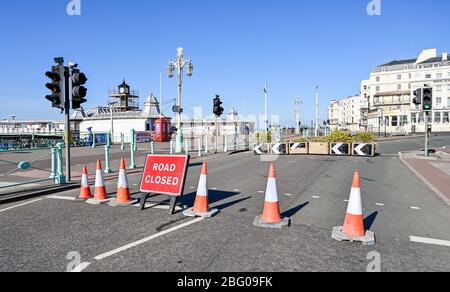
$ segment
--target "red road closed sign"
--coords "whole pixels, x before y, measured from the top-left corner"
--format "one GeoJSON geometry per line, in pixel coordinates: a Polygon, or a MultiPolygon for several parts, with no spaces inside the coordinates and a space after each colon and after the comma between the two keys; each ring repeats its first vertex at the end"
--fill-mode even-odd
{"type": "Polygon", "coordinates": [[[170,196],[181,196],[183,193],[186,175],[189,163],[189,156],[185,155],[149,155],[147,158],[142,179],[140,188],[142,193],[166,194],[170,196]]]}

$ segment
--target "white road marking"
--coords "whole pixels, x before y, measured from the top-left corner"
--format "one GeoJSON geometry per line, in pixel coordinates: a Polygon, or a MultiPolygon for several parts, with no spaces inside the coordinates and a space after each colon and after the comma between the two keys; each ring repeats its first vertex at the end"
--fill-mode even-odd
{"type": "Polygon", "coordinates": [[[410,240],[411,242],[428,244],[441,246],[445,246],[450,247],[450,241],[442,240],[427,238],[418,237],[410,236],[410,240]]]}
{"type": "Polygon", "coordinates": [[[342,201],[346,202],[350,202],[349,201],[348,199],[346,199],[342,201]]]}
{"type": "Polygon", "coordinates": [[[71,272],[74,273],[79,273],[81,272],[91,265],[91,263],[87,262],[83,262],[85,263],[82,263],[74,268],[71,272]]]}
{"type": "Polygon", "coordinates": [[[410,206],[410,209],[415,210],[421,210],[419,209],[421,208],[417,207],[412,206],[411,208],[410,206]]]}
{"type": "Polygon", "coordinates": [[[266,192],[264,191],[258,191],[259,194],[264,194],[266,192]]]}
{"type": "Polygon", "coordinates": [[[6,208],[0,210],[0,213],[3,212],[14,209],[20,207],[27,205],[43,200],[41,197],[40,199],[38,199],[28,202],[21,204],[6,208]]]}
{"type": "Polygon", "coordinates": [[[211,188],[211,190],[217,190],[217,188],[211,188]]]}
{"type": "Polygon", "coordinates": [[[240,189],[233,189],[233,192],[240,192],[240,189]]]}
{"type": "Polygon", "coordinates": [[[160,237],[175,231],[194,224],[204,220],[204,218],[199,218],[192,220],[183,224],[179,225],[151,236],[140,240],[129,244],[111,251],[97,256],[94,258],[99,261],[127,250],[148,242],[152,240],[160,237]]]}
{"type": "Polygon", "coordinates": [[[76,199],[75,197],[63,196],[53,195],[48,196],[44,197],[47,199],[64,200],[71,201],[75,201],[76,199]]]}
{"type": "Polygon", "coordinates": [[[377,206],[384,206],[384,204],[380,203],[376,203],[377,206]]]}
{"type": "Polygon", "coordinates": [[[320,199],[320,197],[318,196],[312,196],[312,198],[316,199],[320,199]]]}
{"type": "Polygon", "coordinates": [[[292,196],[292,194],[285,194],[285,196],[292,196]]]}

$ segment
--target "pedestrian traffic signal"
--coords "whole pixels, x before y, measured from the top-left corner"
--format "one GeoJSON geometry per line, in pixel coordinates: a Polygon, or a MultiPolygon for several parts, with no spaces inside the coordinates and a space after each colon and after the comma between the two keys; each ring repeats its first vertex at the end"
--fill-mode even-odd
{"type": "Polygon", "coordinates": [[[85,85],[88,79],[86,77],[84,73],[81,73],[81,71],[77,69],[73,69],[72,78],[72,109],[76,110],[81,108],[81,105],[88,101],[84,98],[87,96],[87,89],[82,85],[85,85]]]}
{"type": "Polygon", "coordinates": [[[413,92],[414,96],[414,97],[412,101],[413,104],[417,105],[421,105],[422,103],[422,89],[418,89],[413,92]]]}
{"type": "Polygon", "coordinates": [[[423,101],[422,105],[423,111],[431,111],[432,109],[433,92],[432,88],[424,88],[422,94],[423,92],[423,101]]]}
{"type": "Polygon", "coordinates": [[[51,94],[44,97],[52,103],[52,107],[57,108],[64,109],[64,95],[63,91],[64,85],[64,67],[60,66],[53,66],[51,71],[46,72],[45,75],[52,80],[51,82],[46,84],[46,88],[51,89],[51,94]]]}
{"type": "Polygon", "coordinates": [[[223,115],[224,111],[224,109],[221,105],[224,103],[221,100],[219,95],[216,95],[216,96],[213,102],[214,106],[213,107],[213,113],[217,116],[219,117],[223,115]]]}

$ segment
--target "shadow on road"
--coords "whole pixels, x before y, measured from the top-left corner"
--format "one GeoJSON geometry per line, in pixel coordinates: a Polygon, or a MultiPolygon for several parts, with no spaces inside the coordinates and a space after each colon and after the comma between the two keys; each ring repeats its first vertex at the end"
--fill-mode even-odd
{"type": "Polygon", "coordinates": [[[364,226],[366,230],[370,230],[370,229],[375,221],[377,216],[378,216],[378,211],[374,212],[370,215],[364,219],[364,226]]]}
{"type": "Polygon", "coordinates": [[[307,202],[300,205],[290,209],[281,214],[283,218],[284,217],[291,217],[293,216],[308,205],[311,203],[309,202],[307,202]]]}
{"type": "MultiPolygon", "coordinates": [[[[208,195],[209,199],[209,203],[211,204],[225,200],[229,198],[241,194],[238,192],[231,192],[216,190],[209,190],[209,194],[208,195]]],[[[195,203],[196,192],[192,192],[180,197],[179,202],[185,204],[189,206],[191,206],[195,203]]]]}
{"type": "Polygon", "coordinates": [[[238,204],[251,198],[252,197],[246,197],[248,198],[244,198],[236,200],[231,202],[225,203],[221,205],[215,206],[216,209],[221,210],[228,208],[234,205],[238,204]]]}

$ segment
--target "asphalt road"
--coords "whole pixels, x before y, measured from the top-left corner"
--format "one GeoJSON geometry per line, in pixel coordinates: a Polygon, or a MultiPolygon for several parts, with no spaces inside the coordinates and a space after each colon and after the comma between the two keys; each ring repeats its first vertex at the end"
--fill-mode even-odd
{"type": "MultiPolygon", "coordinates": [[[[381,156],[369,158],[314,156],[284,156],[275,161],[282,214],[291,218],[291,227],[281,230],[270,230],[253,227],[254,217],[261,214],[269,164],[248,153],[208,158],[210,199],[212,205],[222,212],[212,219],[198,220],[183,217],[181,213],[169,216],[167,210],[147,209],[141,212],[137,207],[113,208],[106,206],[91,206],[83,203],[57,199],[42,198],[38,201],[21,202],[0,207],[0,271],[67,271],[69,251],[77,251],[86,264],[83,271],[177,271],[181,272],[276,271],[366,271],[374,251],[381,257],[381,271],[450,271],[450,247],[411,242],[411,236],[445,240],[450,240],[450,209],[402,164],[394,154],[397,149],[412,147],[419,142],[407,141],[400,143],[385,142],[380,145],[381,156]],[[354,243],[337,242],[331,238],[332,228],[343,223],[354,171],[361,171],[365,224],[376,234],[377,244],[369,247],[354,243]]],[[[192,206],[199,176],[201,162],[192,162],[182,203],[192,206]]],[[[139,175],[129,176],[133,192],[138,192],[139,175]]],[[[115,182],[108,182],[108,191],[114,194],[115,182]]],[[[75,196],[76,192],[66,192],[60,196],[75,196]]]]}

